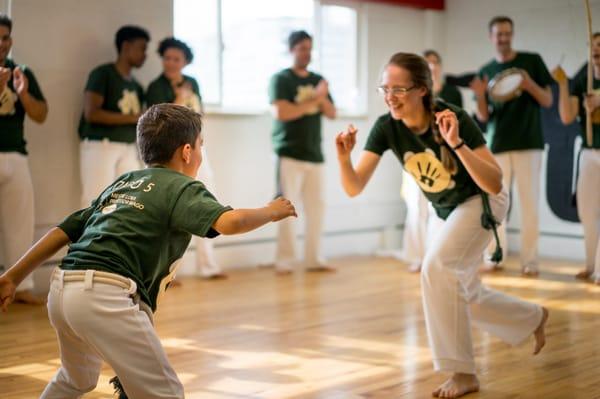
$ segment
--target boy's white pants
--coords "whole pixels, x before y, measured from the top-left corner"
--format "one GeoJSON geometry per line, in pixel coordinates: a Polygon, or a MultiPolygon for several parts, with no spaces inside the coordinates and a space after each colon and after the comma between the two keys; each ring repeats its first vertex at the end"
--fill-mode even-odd
{"type": "Polygon", "coordinates": [[[82,207],[88,207],[102,192],[106,188],[112,183],[121,175],[128,172],[140,169],[141,166],[136,145],[135,143],[130,143],[112,142],[105,139],[101,141],[91,140],[83,140],[80,144],[80,168],[82,188],[82,207]]]}
{"type": "MultiPolygon", "coordinates": [[[[532,334],[541,321],[542,311],[540,306],[490,289],[482,285],[478,271],[482,253],[493,236],[492,230],[485,230],[481,225],[482,199],[478,194],[457,207],[444,222],[432,214],[436,226],[431,242],[428,246],[422,270],[421,279],[423,303],[428,336],[433,355],[434,368],[439,371],[467,373],[475,374],[475,366],[471,332],[471,323],[513,345],[519,344],[532,334]]],[[[489,197],[493,214],[499,219],[505,217],[508,206],[508,196],[505,190],[498,195],[489,197]]]]}
{"type": "MultiPolygon", "coordinates": [[[[13,265],[31,247],[34,236],[34,204],[33,189],[27,157],[21,153],[13,152],[0,153],[0,237],[2,241],[3,257],[0,262],[7,269],[13,265]]],[[[19,285],[18,290],[29,290],[33,289],[34,282],[32,273],[19,285]]]]}
{"type": "Polygon", "coordinates": [[[425,256],[428,225],[429,202],[412,176],[406,172],[407,171],[403,172],[402,195],[405,201],[407,213],[404,225],[402,259],[409,264],[421,264],[425,256]]]}
{"type": "Polygon", "coordinates": [[[583,149],[581,155],[579,170],[579,176],[577,184],[577,198],[578,214],[584,229],[584,237],[586,258],[586,269],[594,274],[593,278],[600,279],[600,174],[600,149],[583,149]]]}
{"type": "MultiPolygon", "coordinates": [[[[543,150],[524,150],[522,151],[511,151],[494,154],[503,174],[503,185],[510,193],[514,179],[516,186],[519,200],[521,219],[521,240],[520,261],[522,269],[528,268],[533,271],[538,271],[538,253],[539,223],[538,219],[542,154],[543,150]]],[[[506,228],[506,218],[503,218],[498,230],[500,242],[503,252],[503,259],[507,258],[508,248],[506,228]]],[[[488,260],[496,247],[493,240],[485,253],[488,260]]],[[[514,191],[511,197],[514,202],[514,191]]]]}
{"type": "MultiPolygon", "coordinates": [[[[211,239],[194,236],[196,251],[196,270],[201,276],[206,277],[217,275],[222,273],[222,269],[218,262],[217,262],[212,238],[211,239]]],[[[203,183],[210,192],[214,193],[215,185],[213,172],[205,152],[204,147],[202,147],[202,158],[203,160],[198,173],[197,179],[203,183]]]]}
{"type": "Polygon", "coordinates": [[[132,281],[129,289],[93,281],[93,270],[88,270],[86,276],[87,281],[64,281],[64,271],[58,269],[53,275],[48,300],[48,311],[50,321],[56,331],[60,350],[61,366],[41,395],[41,399],[62,399],[77,398],[95,389],[104,359],[115,371],[129,398],[133,399],[138,398],[150,399],[159,398],[184,398],[184,390],[169,362],[149,317],[133,300],[132,296],[136,291],[136,284],[132,281]]]}
{"type": "MultiPolygon", "coordinates": [[[[325,175],[324,164],[302,161],[282,156],[279,160],[279,183],[283,195],[298,208],[302,203],[305,217],[305,255],[304,260],[306,268],[317,267],[323,262],[320,256],[321,246],[321,238],[325,206],[324,191],[325,175]]],[[[278,223],[278,231],[275,267],[280,270],[290,270],[296,258],[296,239],[295,218],[286,218],[278,223]]]]}

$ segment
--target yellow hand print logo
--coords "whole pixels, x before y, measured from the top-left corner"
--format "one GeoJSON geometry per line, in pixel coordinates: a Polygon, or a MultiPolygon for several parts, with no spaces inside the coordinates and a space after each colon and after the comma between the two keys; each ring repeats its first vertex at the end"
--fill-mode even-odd
{"type": "Polygon", "coordinates": [[[15,115],[15,104],[17,100],[17,96],[7,85],[4,89],[0,95],[0,115],[15,115]]]}
{"type": "MultiPolygon", "coordinates": [[[[306,101],[311,100],[316,97],[316,91],[314,86],[310,84],[306,85],[301,85],[297,87],[297,93],[295,97],[295,103],[301,103],[306,101]]],[[[306,113],[311,114],[315,114],[319,112],[318,106],[315,106],[306,113]]]]}
{"type": "Polygon", "coordinates": [[[404,154],[404,167],[415,179],[417,183],[423,191],[431,193],[438,193],[444,190],[454,188],[455,182],[452,178],[451,174],[446,170],[441,162],[436,157],[434,152],[430,149],[426,149],[425,152],[417,153],[408,152],[404,154]]]}
{"type": "Polygon", "coordinates": [[[118,102],[118,106],[122,113],[128,115],[135,115],[139,114],[141,110],[141,106],[136,92],[124,89],[122,93],[122,97],[118,102]]]}

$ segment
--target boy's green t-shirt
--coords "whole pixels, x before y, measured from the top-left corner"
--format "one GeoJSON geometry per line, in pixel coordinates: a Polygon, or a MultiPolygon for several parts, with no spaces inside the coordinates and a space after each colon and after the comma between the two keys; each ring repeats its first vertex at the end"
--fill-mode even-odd
{"type": "MultiPolygon", "coordinates": [[[[576,75],[570,83],[570,94],[577,97],[579,101],[578,120],[581,127],[581,135],[583,140],[582,144],[584,148],[589,148],[600,149],[600,109],[595,110],[592,114],[592,146],[588,145],[586,135],[586,111],[584,107],[584,99],[587,92],[587,68],[584,68],[583,72],[576,75]]],[[[596,95],[600,95],[600,80],[593,78],[593,91],[596,95]]]]}
{"type": "MultiPolygon", "coordinates": [[[[176,97],[175,92],[168,78],[163,73],[160,76],[150,83],[146,92],[146,102],[148,107],[156,104],[167,103],[173,103],[176,97]]],[[[191,88],[192,94],[186,101],[185,106],[197,112],[202,111],[202,101],[198,83],[192,76],[183,75],[184,84],[188,84],[191,88]]]]}

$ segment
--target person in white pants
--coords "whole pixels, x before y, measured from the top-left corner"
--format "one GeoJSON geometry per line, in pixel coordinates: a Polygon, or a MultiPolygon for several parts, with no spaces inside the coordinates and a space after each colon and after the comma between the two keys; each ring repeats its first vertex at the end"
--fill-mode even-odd
{"type": "MultiPolygon", "coordinates": [[[[16,262],[33,241],[34,235],[34,204],[33,189],[27,156],[26,143],[24,136],[24,124],[25,116],[38,123],[43,123],[47,117],[48,107],[41,90],[33,73],[29,68],[18,64],[8,57],[12,46],[12,20],[7,16],[0,13],[0,236],[3,259],[0,259],[0,264],[8,267],[16,262]]],[[[32,274],[20,284],[17,296],[18,301],[30,304],[41,304],[45,301],[33,294],[34,282],[32,274]]]]}
{"type": "Polygon", "coordinates": [[[152,316],[177,270],[178,265],[189,244],[192,234],[211,238],[221,234],[240,234],[296,214],[293,204],[283,198],[278,198],[260,209],[234,209],[221,205],[196,177],[202,160],[201,115],[184,107],[171,104],[153,105],[141,118],[138,125],[140,153],[147,167],[124,175],[107,187],[91,206],[75,212],[50,231],[0,277],[0,309],[5,312],[14,299],[16,286],[41,264],[63,247],[69,244],[69,250],[54,273],[48,299],[48,315],[57,335],[61,360],[60,367],[41,395],[41,399],[73,399],[81,397],[95,388],[104,360],[114,369],[126,397],[149,399],[184,397],[184,388],[170,364],[152,323],[152,316]]]}
{"type": "MultiPolygon", "coordinates": [[[[183,69],[193,61],[194,55],[190,47],[184,42],[172,37],[164,38],[159,44],[158,52],[162,60],[163,71],[160,76],[151,82],[146,93],[146,101],[148,106],[163,103],[172,103],[184,106],[199,113],[203,113],[202,99],[198,83],[194,77],[183,74],[183,69]]],[[[221,279],[227,277],[216,258],[213,240],[194,236],[196,272],[202,277],[208,279],[221,279]]],[[[202,147],[203,163],[197,177],[209,190],[214,191],[214,175],[206,154],[206,148],[202,147]]],[[[181,284],[178,280],[174,280],[174,285],[181,284]]]]}
{"type": "MultiPolygon", "coordinates": [[[[325,206],[325,180],[324,159],[321,147],[321,114],[331,119],[336,117],[336,110],[329,92],[327,81],[321,76],[307,69],[311,59],[312,37],[303,31],[296,31],[291,33],[288,39],[289,50],[293,57],[293,66],[277,73],[271,79],[269,87],[269,95],[275,120],[272,137],[273,146],[277,157],[277,180],[278,194],[282,194],[295,203],[302,203],[305,216],[305,248],[304,267],[310,271],[330,271],[335,270],[321,257],[321,239],[325,206]]],[[[296,237],[295,222],[288,219],[280,224],[277,239],[277,246],[275,264],[276,271],[281,274],[291,273],[296,259],[296,237]]]]}
{"type": "Polygon", "coordinates": [[[432,350],[434,367],[437,371],[451,372],[452,376],[432,393],[435,397],[454,398],[479,390],[471,333],[471,323],[515,346],[533,334],[536,341],[534,353],[538,353],[545,344],[544,327],[548,314],[546,308],[500,293],[482,285],[478,271],[482,253],[492,237],[491,229],[507,212],[508,200],[506,191],[502,189],[501,171],[476,124],[462,109],[434,99],[430,71],[425,60],[416,54],[398,53],[393,55],[384,69],[379,89],[390,112],[381,116],[374,124],[356,166],[352,162],[350,155],[356,143],[356,131],[352,126],[337,135],[336,144],[342,185],[348,196],[356,196],[363,190],[373,174],[384,152],[391,149],[405,169],[411,174],[436,211],[436,226],[426,250],[421,277],[422,296],[429,342],[432,350]]]}
{"type": "Polygon", "coordinates": [[[600,31],[593,35],[592,47],[593,59],[593,93],[587,93],[587,73],[578,74],[570,83],[563,69],[559,67],[552,72],[559,85],[559,113],[563,124],[570,124],[578,117],[581,127],[582,147],[578,169],[578,179],[576,188],[577,208],[579,217],[583,226],[585,250],[585,268],[575,276],[581,279],[590,279],[600,286],[600,92],[600,31]],[[587,109],[592,113],[592,143],[587,142],[586,129],[587,109]]]}
{"type": "Polygon", "coordinates": [[[145,61],[147,44],[150,39],[148,32],[142,28],[134,26],[123,26],[117,31],[115,41],[118,54],[117,62],[99,65],[90,73],[85,87],[84,108],[79,124],[80,148],[80,168],[82,188],[81,206],[87,207],[105,187],[120,175],[129,171],[139,169],[140,165],[139,158],[135,144],[136,136],[136,124],[142,109],[144,95],[142,87],[131,74],[132,68],[140,68],[145,61]]]}
{"type": "MultiPolygon", "coordinates": [[[[490,39],[495,48],[495,58],[480,69],[478,77],[470,83],[477,102],[477,118],[482,122],[486,122],[490,148],[502,170],[504,187],[510,192],[515,179],[521,211],[521,245],[520,260],[522,274],[526,276],[537,276],[539,272],[538,250],[539,224],[538,218],[541,162],[544,145],[541,122],[540,107],[550,107],[552,103],[552,95],[550,87],[553,81],[542,59],[537,53],[519,52],[512,49],[513,22],[510,18],[503,16],[493,17],[488,26],[490,39]],[[520,88],[520,94],[513,99],[503,102],[493,100],[487,93],[488,82],[497,77],[503,72],[513,68],[519,69],[523,77],[520,88]]],[[[496,246],[493,242],[486,252],[485,261],[488,271],[502,267],[491,255],[496,246]]],[[[506,236],[506,221],[503,220],[499,230],[500,242],[504,259],[508,252],[506,236]]]]}

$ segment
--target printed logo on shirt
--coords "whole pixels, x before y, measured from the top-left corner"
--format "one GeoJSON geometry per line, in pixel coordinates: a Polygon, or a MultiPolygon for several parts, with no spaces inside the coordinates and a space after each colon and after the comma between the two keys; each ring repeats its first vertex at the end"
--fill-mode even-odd
{"type": "Polygon", "coordinates": [[[445,190],[454,188],[456,184],[450,173],[437,158],[433,150],[427,149],[421,153],[406,152],[404,155],[404,169],[412,175],[421,189],[426,192],[433,193],[438,193],[445,190]]]}
{"type": "Polygon", "coordinates": [[[130,90],[124,89],[122,93],[122,97],[118,102],[118,106],[122,113],[128,115],[135,115],[140,113],[141,107],[139,99],[137,95],[136,91],[132,91],[130,90]]]}
{"type": "MultiPolygon", "coordinates": [[[[314,86],[310,84],[304,85],[297,86],[297,93],[294,99],[295,103],[300,103],[314,99],[316,96],[316,91],[314,86]]],[[[307,114],[318,114],[319,110],[318,106],[315,106],[309,110],[307,114]]]]}
{"type": "Polygon", "coordinates": [[[185,102],[183,105],[188,108],[196,112],[200,113],[201,111],[201,103],[199,98],[196,94],[192,93],[192,94],[185,98],[185,102]]]}
{"type": "Polygon", "coordinates": [[[9,115],[15,115],[15,104],[18,99],[17,95],[7,85],[4,89],[0,95],[0,116],[9,115]]]}

